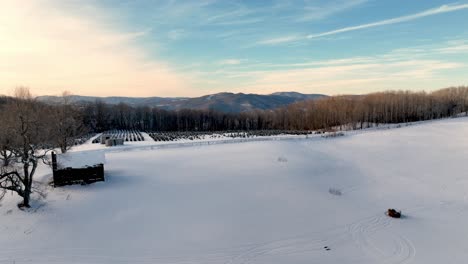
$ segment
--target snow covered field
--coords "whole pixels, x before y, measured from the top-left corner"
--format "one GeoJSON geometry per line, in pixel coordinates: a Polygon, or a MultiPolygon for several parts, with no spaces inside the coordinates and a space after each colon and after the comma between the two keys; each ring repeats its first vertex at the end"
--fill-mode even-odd
{"type": "MultiPolygon", "coordinates": [[[[35,202],[32,212],[21,212],[15,207],[20,198],[8,194],[0,206],[0,263],[257,263],[370,263],[467,263],[468,256],[468,117],[430,122],[401,128],[351,133],[343,137],[327,139],[318,136],[305,139],[251,142],[163,148],[156,147],[155,142],[140,142],[133,145],[109,149],[83,145],[73,151],[82,153],[97,151],[105,154],[106,182],[83,186],[72,186],[53,189],[44,184],[40,188],[48,196],[35,202]],[[392,220],[383,213],[389,208],[401,209],[405,218],[392,220]],[[340,190],[341,195],[331,194],[330,189],[340,190]]],[[[51,170],[42,166],[36,179],[42,182],[50,180],[51,170]]]]}

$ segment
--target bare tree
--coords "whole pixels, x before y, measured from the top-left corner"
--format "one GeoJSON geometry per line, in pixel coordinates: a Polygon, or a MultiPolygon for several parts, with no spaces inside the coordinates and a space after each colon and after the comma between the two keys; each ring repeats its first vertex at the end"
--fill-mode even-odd
{"type": "Polygon", "coordinates": [[[86,132],[80,112],[73,108],[70,101],[70,92],[62,92],[62,101],[60,104],[53,108],[53,125],[54,137],[56,145],[60,148],[61,152],[64,153],[73,146],[76,138],[82,136],[86,132]]]}
{"type": "Polygon", "coordinates": [[[3,110],[7,113],[0,116],[0,122],[4,131],[2,136],[4,144],[4,148],[11,156],[6,164],[2,162],[0,170],[0,189],[16,192],[24,200],[17,206],[22,207],[30,207],[30,196],[32,191],[33,179],[39,162],[45,161],[48,150],[52,148],[49,118],[44,118],[51,115],[49,108],[35,101],[30,94],[29,89],[21,87],[15,90],[15,99],[5,105],[3,110]]]}

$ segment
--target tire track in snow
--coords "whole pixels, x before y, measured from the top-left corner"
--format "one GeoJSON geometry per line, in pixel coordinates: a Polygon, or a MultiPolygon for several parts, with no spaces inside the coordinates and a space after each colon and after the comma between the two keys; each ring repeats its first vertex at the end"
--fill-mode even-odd
{"type": "Polygon", "coordinates": [[[322,232],[309,235],[300,236],[284,239],[263,243],[258,244],[235,256],[223,264],[241,264],[250,263],[259,257],[271,255],[288,255],[290,254],[324,250],[324,246],[329,246],[345,239],[348,235],[346,232],[346,228],[340,228],[322,232]]]}
{"type": "Polygon", "coordinates": [[[376,259],[381,259],[383,253],[380,249],[376,248],[372,242],[368,237],[373,234],[379,230],[385,228],[387,223],[383,222],[383,217],[379,216],[374,216],[369,218],[364,218],[364,219],[353,224],[349,225],[349,232],[354,241],[359,248],[367,255],[376,259]]]}
{"type": "Polygon", "coordinates": [[[208,263],[219,263],[232,264],[251,263],[263,256],[287,255],[314,251],[319,252],[324,250],[324,246],[332,247],[338,243],[351,240],[355,242],[362,251],[376,260],[380,263],[409,263],[415,255],[415,249],[411,242],[402,236],[386,231],[393,221],[384,215],[365,218],[351,224],[325,231],[262,243],[215,250],[193,254],[174,256],[123,256],[107,255],[98,248],[64,248],[59,250],[66,255],[60,256],[50,249],[38,249],[30,251],[30,256],[22,256],[18,258],[16,251],[21,253],[22,249],[3,249],[0,258],[0,262],[11,261],[14,255],[16,263],[27,262],[65,263],[79,261],[83,262],[106,263],[110,262],[115,263],[125,262],[140,263],[164,263],[173,264],[208,263]],[[386,239],[390,239],[394,247],[394,251],[385,250],[374,245],[371,236],[379,232],[384,232],[386,239]]]}
{"type": "Polygon", "coordinates": [[[380,263],[404,264],[410,262],[415,257],[416,251],[414,245],[408,239],[401,235],[388,231],[387,228],[391,226],[392,219],[384,215],[382,216],[374,216],[361,220],[354,224],[349,225],[349,231],[356,245],[367,255],[380,263]],[[377,246],[372,239],[372,235],[376,234],[381,232],[387,240],[391,240],[395,250],[392,253],[385,249],[377,246]]]}
{"type": "Polygon", "coordinates": [[[264,243],[257,244],[229,260],[224,264],[244,264],[253,262],[254,260],[263,256],[272,255],[284,255],[323,250],[324,246],[332,246],[338,242],[351,238],[364,253],[380,263],[404,264],[409,262],[414,258],[416,251],[414,245],[405,237],[387,230],[391,225],[393,220],[384,215],[375,215],[347,225],[343,228],[339,228],[306,236],[301,236],[264,243]],[[381,248],[377,247],[371,237],[376,233],[380,233],[384,234],[385,238],[391,240],[393,247],[393,252],[387,248],[381,248]]]}

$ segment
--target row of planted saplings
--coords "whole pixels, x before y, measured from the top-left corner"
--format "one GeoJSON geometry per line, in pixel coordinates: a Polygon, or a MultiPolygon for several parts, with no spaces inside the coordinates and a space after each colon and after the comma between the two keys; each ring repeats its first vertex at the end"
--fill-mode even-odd
{"type": "Polygon", "coordinates": [[[289,135],[307,135],[314,134],[314,132],[312,131],[303,131],[283,130],[254,130],[250,131],[244,131],[228,132],[224,134],[225,136],[233,138],[249,138],[258,137],[268,136],[289,135]]]}
{"type": "Polygon", "coordinates": [[[119,130],[115,129],[117,130],[111,130],[103,132],[101,136],[93,140],[92,143],[98,143],[105,144],[107,139],[122,139],[122,141],[130,142],[139,141],[144,141],[144,138],[141,132],[136,130],[119,130]]]}
{"type": "Polygon", "coordinates": [[[176,131],[174,132],[153,132],[147,133],[156,141],[168,141],[189,140],[201,140],[207,138],[221,138],[226,137],[219,132],[211,132],[189,131],[176,131]]]}
{"type": "Polygon", "coordinates": [[[206,135],[207,136],[211,136],[207,133],[205,132],[201,132],[193,131],[191,132],[166,132],[148,133],[150,137],[151,137],[155,140],[153,141],[174,141],[186,139],[189,140],[197,140],[204,139],[206,135]]]}
{"type": "Polygon", "coordinates": [[[195,131],[179,132],[154,132],[148,134],[156,141],[167,141],[190,140],[198,140],[207,138],[207,137],[211,139],[216,138],[251,138],[261,136],[293,135],[309,135],[315,133],[311,131],[300,131],[278,130],[254,130],[252,131],[228,131],[206,132],[195,131]]]}

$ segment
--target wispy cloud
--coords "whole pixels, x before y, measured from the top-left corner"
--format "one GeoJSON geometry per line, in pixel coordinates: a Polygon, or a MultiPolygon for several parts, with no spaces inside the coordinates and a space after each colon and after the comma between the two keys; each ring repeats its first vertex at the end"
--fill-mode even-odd
{"type": "Polygon", "coordinates": [[[239,59],[225,59],[227,60],[223,60],[218,63],[220,65],[237,65],[241,64],[243,60],[239,59]]]}
{"type": "Polygon", "coordinates": [[[365,24],[354,26],[346,27],[334,30],[302,36],[296,35],[289,35],[267,39],[261,40],[256,43],[258,45],[275,45],[304,40],[320,38],[328,36],[370,28],[377,27],[394,24],[406,22],[430,16],[446,13],[457,11],[465,9],[468,9],[468,4],[453,4],[449,5],[443,5],[439,7],[430,9],[424,11],[409,15],[393,18],[365,24]]]}
{"type": "Polygon", "coordinates": [[[445,47],[439,49],[436,51],[445,54],[468,54],[468,40],[456,40],[452,41],[449,41],[448,45],[445,47]]]}
{"type": "MultiPolygon", "coordinates": [[[[204,23],[211,24],[229,24],[237,22],[244,21],[246,17],[247,17],[256,13],[256,11],[254,10],[241,5],[235,5],[234,8],[229,11],[225,12],[219,13],[214,14],[208,17],[204,20],[204,23]]],[[[251,20],[250,18],[246,20],[251,20]]],[[[248,22],[243,22],[246,23],[248,22]]]]}
{"type": "Polygon", "coordinates": [[[350,9],[359,6],[369,1],[367,0],[342,0],[340,1],[328,1],[327,4],[322,6],[318,5],[314,2],[304,7],[304,13],[297,18],[297,21],[305,21],[318,20],[323,19],[350,9]]]}
{"type": "Polygon", "coordinates": [[[261,40],[256,43],[258,45],[275,45],[292,42],[302,39],[302,38],[296,35],[292,35],[290,36],[286,36],[273,38],[261,40]]]}
{"type": "MultiPolygon", "coordinates": [[[[242,91],[248,91],[253,90],[265,93],[269,93],[284,90],[294,90],[308,93],[315,92],[328,94],[347,93],[365,93],[388,89],[430,89],[439,88],[447,85],[446,79],[440,78],[443,71],[457,69],[465,66],[460,63],[426,59],[427,60],[418,60],[398,61],[392,62],[375,60],[371,62],[355,64],[335,65],[331,65],[319,67],[311,67],[283,70],[268,71],[246,72],[247,76],[240,77],[245,78],[249,77],[254,79],[238,89],[242,91]]],[[[451,80],[455,82],[459,80],[451,80]]]]}
{"type": "Polygon", "coordinates": [[[387,25],[405,22],[421,18],[444,13],[452,12],[464,9],[468,9],[468,4],[459,4],[457,5],[445,5],[413,14],[380,21],[356,26],[347,27],[335,30],[314,34],[307,35],[307,39],[317,38],[342,33],[359,30],[387,25]]]}
{"type": "Polygon", "coordinates": [[[204,77],[221,80],[225,87],[230,87],[232,92],[247,92],[256,91],[264,94],[285,90],[293,90],[308,93],[340,94],[347,93],[365,93],[391,89],[419,89],[430,90],[452,85],[463,85],[468,81],[464,75],[450,75],[453,72],[462,72],[468,70],[468,65],[453,57],[443,56],[447,53],[460,54],[466,54],[465,42],[457,41],[428,46],[419,46],[397,49],[379,55],[343,58],[285,63],[273,63],[255,62],[247,63],[226,69],[221,69],[211,72],[206,72],[204,77]],[[446,78],[448,73],[450,78],[446,78]]]}
{"type": "Polygon", "coordinates": [[[263,21],[263,19],[260,14],[265,10],[260,9],[256,9],[237,1],[220,1],[214,0],[192,1],[184,1],[162,0],[159,4],[151,7],[152,12],[156,14],[154,20],[161,24],[172,24],[187,25],[192,28],[211,26],[230,26],[234,27],[238,25],[243,25],[257,23],[263,21]]]}

